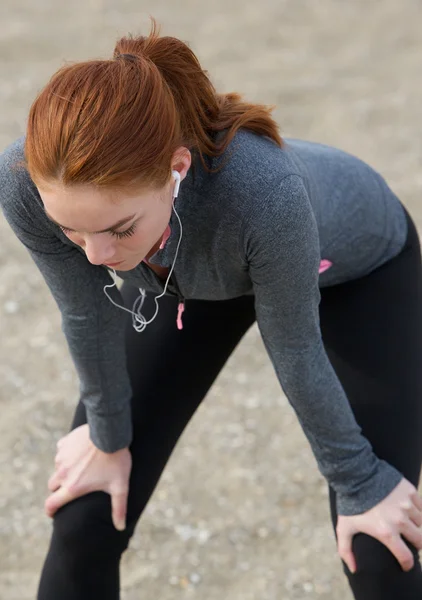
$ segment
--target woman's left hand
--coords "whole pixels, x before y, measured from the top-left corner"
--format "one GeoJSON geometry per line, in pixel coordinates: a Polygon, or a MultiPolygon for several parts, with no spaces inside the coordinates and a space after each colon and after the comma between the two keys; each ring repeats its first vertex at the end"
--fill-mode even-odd
{"type": "Polygon", "coordinates": [[[412,553],[404,542],[401,535],[420,551],[422,547],[422,499],[413,485],[407,480],[403,478],[393,491],[382,501],[367,512],[358,515],[338,517],[337,530],[338,551],[340,556],[347,565],[352,573],[356,572],[356,561],[352,551],[352,540],[354,535],[358,533],[364,533],[378,540],[386,546],[396,558],[404,571],[408,571],[414,566],[414,559],[412,553]]]}
{"type": "Polygon", "coordinates": [[[56,470],[49,479],[48,486],[51,493],[45,503],[45,510],[48,516],[52,517],[59,508],[71,501],[91,492],[100,491],[108,493],[111,497],[112,520],[117,530],[125,529],[129,483],[132,461],[131,454],[128,448],[121,449],[113,453],[105,453],[95,447],[90,438],[89,428],[87,424],[77,427],[58,442],[55,462],[56,470]]]}

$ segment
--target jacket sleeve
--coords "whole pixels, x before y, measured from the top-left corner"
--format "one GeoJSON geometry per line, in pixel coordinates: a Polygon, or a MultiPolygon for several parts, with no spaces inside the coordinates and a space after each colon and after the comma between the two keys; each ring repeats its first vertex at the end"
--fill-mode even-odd
{"type": "MultiPolygon", "coordinates": [[[[60,238],[59,229],[52,225],[45,215],[40,197],[27,172],[16,164],[24,158],[20,142],[7,149],[0,157],[0,203],[5,217],[15,234],[28,250],[47,284],[60,310],[65,337],[80,380],[80,399],[85,404],[92,442],[104,452],[113,452],[130,445],[132,437],[131,406],[131,388],[126,366],[124,331],[126,321],[124,312],[112,305],[103,292],[103,287],[113,281],[105,268],[91,264],[80,250],[60,238]]],[[[122,305],[119,291],[114,288],[108,293],[122,305]]]]}
{"type": "Polygon", "coordinates": [[[346,395],[324,349],[319,322],[319,270],[320,256],[318,232],[314,216],[303,181],[298,175],[288,175],[257,209],[251,208],[243,230],[243,249],[253,284],[256,302],[257,321],[265,345],[281,385],[297,416],[311,446],[321,472],[336,492],[339,514],[348,515],[365,512],[385,498],[403,477],[395,468],[377,457],[356,422],[346,395]]]}

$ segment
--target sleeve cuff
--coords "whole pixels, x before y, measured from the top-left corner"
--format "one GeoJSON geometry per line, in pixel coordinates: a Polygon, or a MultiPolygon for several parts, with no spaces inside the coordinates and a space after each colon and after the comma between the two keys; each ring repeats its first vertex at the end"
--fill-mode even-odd
{"type": "Polygon", "coordinates": [[[91,440],[95,446],[104,452],[108,453],[112,453],[129,446],[132,441],[132,416],[130,403],[121,411],[117,413],[107,415],[103,415],[87,411],[87,419],[89,427],[91,440]]]}
{"type": "Polygon", "coordinates": [[[363,513],[369,510],[386,498],[403,479],[403,475],[394,467],[383,460],[379,460],[379,465],[377,473],[364,485],[355,493],[350,495],[342,494],[337,494],[337,510],[339,515],[349,516],[363,513]]]}

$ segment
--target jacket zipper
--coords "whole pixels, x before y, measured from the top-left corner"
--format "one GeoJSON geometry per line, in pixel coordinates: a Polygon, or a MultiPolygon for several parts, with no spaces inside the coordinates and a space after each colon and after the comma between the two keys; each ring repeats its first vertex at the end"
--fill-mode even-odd
{"type": "MultiPolygon", "coordinates": [[[[169,282],[175,289],[175,293],[170,292],[171,295],[176,295],[179,301],[178,304],[176,322],[178,330],[183,330],[183,325],[182,316],[185,309],[185,299],[181,293],[173,272],[169,282]]],[[[146,262],[144,264],[154,277],[159,284],[163,291],[164,288],[163,281],[146,262]]]]}

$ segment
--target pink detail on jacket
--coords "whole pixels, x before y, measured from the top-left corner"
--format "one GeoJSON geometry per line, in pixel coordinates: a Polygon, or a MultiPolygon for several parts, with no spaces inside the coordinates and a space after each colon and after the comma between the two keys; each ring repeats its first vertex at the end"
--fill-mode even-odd
{"type": "Polygon", "coordinates": [[[177,328],[180,330],[184,329],[183,328],[182,315],[185,309],[185,305],[184,302],[180,302],[178,306],[177,323],[177,328]]]}
{"type": "Polygon", "coordinates": [[[159,248],[161,250],[163,249],[167,241],[171,234],[171,230],[170,225],[168,225],[163,235],[163,237],[160,245],[159,248]]]}
{"type": "Polygon", "coordinates": [[[324,272],[331,267],[333,263],[331,261],[324,259],[320,262],[319,272],[320,274],[324,272]]]}

